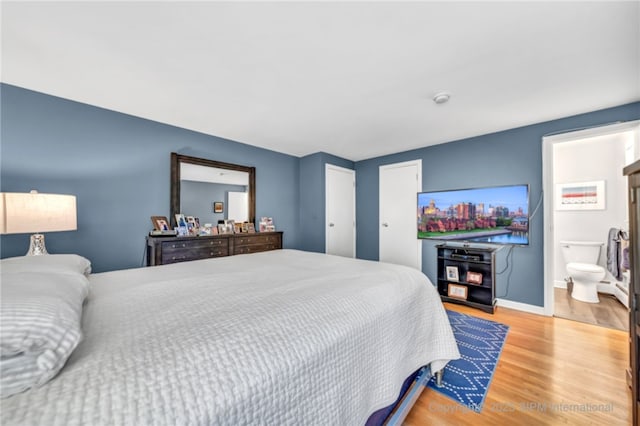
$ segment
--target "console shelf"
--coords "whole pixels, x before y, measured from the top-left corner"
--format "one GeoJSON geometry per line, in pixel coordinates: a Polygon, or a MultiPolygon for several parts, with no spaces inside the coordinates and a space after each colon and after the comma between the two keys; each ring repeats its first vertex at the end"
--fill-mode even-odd
{"type": "Polygon", "coordinates": [[[496,249],[489,248],[450,246],[444,244],[437,246],[437,288],[442,300],[448,302],[467,305],[493,314],[495,310],[495,257],[496,249]]]}

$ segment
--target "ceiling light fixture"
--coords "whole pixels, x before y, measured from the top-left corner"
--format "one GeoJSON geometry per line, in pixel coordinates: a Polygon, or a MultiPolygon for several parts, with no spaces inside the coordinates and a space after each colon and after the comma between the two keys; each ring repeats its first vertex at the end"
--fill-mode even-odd
{"type": "Polygon", "coordinates": [[[440,92],[435,95],[434,94],[433,101],[437,104],[443,104],[449,101],[450,97],[450,94],[446,92],[440,92]]]}

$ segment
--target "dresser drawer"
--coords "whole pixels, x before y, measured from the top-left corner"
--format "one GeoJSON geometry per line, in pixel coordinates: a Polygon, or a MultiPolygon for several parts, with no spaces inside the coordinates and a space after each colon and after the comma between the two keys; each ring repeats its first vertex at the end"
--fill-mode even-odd
{"type": "Polygon", "coordinates": [[[205,249],[217,247],[227,247],[228,243],[227,239],[195,239],[191,240],[171,241],[162,242],[162,251],[164,252],[180,250],[197,249],[205,249]]]}
{"type": "MultiPolygon", "coordinates": [[[[237,237],[236,236],[235,241],[236,253],[238,248],[253,245],[264,245],[268,244],[273,245],[280,245],[280,234],[271,234],[269,235],[252,235],[237,237]]],[[[276,249],[281,247],[275,247],[268,250],[276,249]]]]}
{"type": "Polygon", "coordinates": [[[228,256],[228,247],[212,247],[208,248],[203,248],[181,249],[163,250],[162,255],[162,264],[174,263],[178,262],[202,259],[217,257],[228,256]]]}
{"type": "Polygon", "coordinates": [[[260,252],[272,250],[276,250],[281,248],[280,244],[251,244],[253,245],[236,246],[234,252],[236,254],[244,254],[260,252]]]}
{"type": "Polygon", "coordinates": [[[163,264],[217,257],[226,256],[229,254],[228,247],[228,239],[195,239],[193,240],[167,241],[162,243],[161,260],[163,264]]]}

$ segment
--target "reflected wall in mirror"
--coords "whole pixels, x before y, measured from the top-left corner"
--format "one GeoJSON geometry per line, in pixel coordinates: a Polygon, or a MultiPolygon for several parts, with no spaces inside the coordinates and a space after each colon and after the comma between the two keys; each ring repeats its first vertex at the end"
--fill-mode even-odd
{"type": "Polygon", "coordinates": [[[238,222],[248,221],[255,224],[255,168],[172,153],[171,158],[171,205],[170,209],[172,226],[176,226],[175,215],[180,213],[190,216],[198,217],[201,224],[208,223],[216,224],[220,220],[234,220],[238,222]],[[222,212],[214,212],[214,203],[222,203],[222,212]]]}

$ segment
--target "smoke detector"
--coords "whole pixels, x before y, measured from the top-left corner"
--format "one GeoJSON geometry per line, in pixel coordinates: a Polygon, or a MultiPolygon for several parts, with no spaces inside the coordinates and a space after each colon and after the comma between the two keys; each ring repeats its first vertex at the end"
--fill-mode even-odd
{"type": "Polygon", "coordinates": [[[437,104],[443,104],[449,101],[451,95],[447,92],[440,92],[436,94],[435,94],[433,98],[433,101],[437,104]]]}

